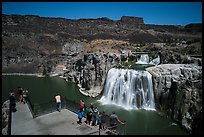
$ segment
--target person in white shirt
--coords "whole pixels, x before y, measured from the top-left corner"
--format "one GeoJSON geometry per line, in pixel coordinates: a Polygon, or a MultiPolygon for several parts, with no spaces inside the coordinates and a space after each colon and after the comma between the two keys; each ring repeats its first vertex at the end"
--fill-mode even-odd
{"type": "Polygon", "coordinates": [[[60,113],[61,109],[61,102],[60,95],[58,93],[55,97],[57,107],[57,111],[59,111],[60,113]]]}

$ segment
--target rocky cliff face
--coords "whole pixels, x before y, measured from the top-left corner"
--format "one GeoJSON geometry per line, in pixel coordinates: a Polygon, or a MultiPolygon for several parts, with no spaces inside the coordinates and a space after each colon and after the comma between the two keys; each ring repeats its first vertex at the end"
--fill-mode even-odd
{"type": "Polygon", "coordinates": [[[119,63],[119,61],[120,57],[115,54],[112,54],[108,52],[107,53],[101,52],[96,52],[94,53],[88,53],[83,55],[85,56],[81,59],[79,59],[75,62],[73,62],[72,67],[70,67],[74,69],[70,69],[63,75],[68,78],[68,80],[73,82],[77,84],[85,94],[90,96],[94,97],[98,96],[101,92],[104,85],[104,84],[108,70],[113,67],[116,67],[119,63]]]}
{"type": "MultiPolygon", "coordinates": [[[[20,16],[22,15],[6,15],[2,14],[2,71],[5,72],[38,73],[42,73],[42,70],[46,69],[49,73],[58,63],[65,62],[73,62],[69,60],[71,59],[75,60],[83,57],[84,53],[102,51],[114,53],[121,53],[122,50],[153,51],[157,55],[159,51],[162,52],[164,51],[185,52],[181,54],[201,54],[202,35],[201,34],[202,26],[199,24],[192,24],[185,26],[163,25],[144,24],[143,18],[124,16],[119,20],[112,20],[107,18],[87,19],[71,20],[73,19],[56,18],[42,17],[30,15],[20,16]],[[153,43],[164,43],[163,46],[157,46],[153,43]],[[188,42],[187,44],[180,45],[176,45],[183,42],[181,41],[188,42]],[[191,48],[195,50],[186,50],[191,48]],[[190,43],[194,43],[198,43],[193,45],[190,43]]],[[[162,63],[167,63],[169,59],[168,60],[162,63]]]]}
{"type": "Polygon", "coordinates": [[[9,116],[9,105],[10,101],[9,100],[5,101],[2,105],[2,135],[8,135],[7,130],[8,132],[8,128],[9,116]]]}
{"type": "MultiPolygon", "coordinates": [[[[155,95],[155,99],[157,102],[157,108],[166,113],[166,115],[171,117],[173,119],[178,122],[189,132],[193,132],[192,129],[195,125],[194,120],[198,119],[202,120],[199,114],[202,113],[202,68],[201,66],[197,66],[193,64],[189,65],[185,64],[163,64],[155,67],[150,67],[145,70],[149,71],[152,74],[153,78],[153,84],[155,95]]],[[[196,134],[200,134],[199,132],[196,134]]]]}

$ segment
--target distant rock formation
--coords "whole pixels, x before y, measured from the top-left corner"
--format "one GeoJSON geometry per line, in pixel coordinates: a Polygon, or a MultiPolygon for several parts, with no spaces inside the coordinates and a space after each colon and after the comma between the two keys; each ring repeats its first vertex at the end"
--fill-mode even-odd
{"type": "Polygon", "coordinates": [[[144,24],[144,22],[143,18],[139,17],[127,16],[122,16],[120,20],[120,22],[128,24],[128,23],[137,24],[144,24]]]}
{"type": "Polygon", "coordinates": [[[193,33],[194,32],[202,32],[202,24],[200,23],[190,23],[192,24],[188,24],[185,26],[185,30],[186,29],[191,32],[193,33]]]}

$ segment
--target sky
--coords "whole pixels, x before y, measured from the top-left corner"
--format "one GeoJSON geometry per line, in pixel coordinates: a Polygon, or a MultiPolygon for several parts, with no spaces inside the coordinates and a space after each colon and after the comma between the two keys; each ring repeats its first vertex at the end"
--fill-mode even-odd
{"type": "Polygon", "coordinates": [[[119,20],[123,16],[128,16],[143,17],[145,25],[146,24],[169,25],[180,25],[184,26],[191,23],[202,23],[202,2],[2,2],[2,13],[4,14],[33,15],[37,15],[43,17],[58,17],[71,19],[90,18],[98,18],[105,17],[109,18],[113,20],[119,20]]]}

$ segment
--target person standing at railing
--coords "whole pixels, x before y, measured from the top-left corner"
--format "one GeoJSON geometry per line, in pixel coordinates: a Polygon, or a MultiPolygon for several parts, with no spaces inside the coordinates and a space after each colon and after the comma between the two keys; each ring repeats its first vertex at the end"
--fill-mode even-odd
{"type": "Polygon", "coordinates": [[[80,100],[80,107],[79,105],[80,110],[84,111],[85,109],[85,105],[84,100],[80,100]]]}
{"type": "Polygon", "coordinates": [[[27,103],[28,91],[29,90],[25,89],[23,91],[23,96],[22,94],[23,98],[23,102],[24,104],[27,103]]]}
{"type": "Polygon", "coordinates": [[[90,125],[91,123],[93,112],[91,108],[91,106],[88,106],[86,109],[86,124],[90,125]]]}
{"type": "Polygon", "coordinates": [[[92,126],[97,126],[98,124],[99,116],[99,112],[97,108],[97,106],[96,106],[93,111],[93,119],[92,126]]]}
{"type": "Polygon", "coordinates": [[[84,113],[82,109],[81,108],[78,112],[78,119],[77,123],[81,125],[82,123],[83,113],[84,113]]]}
{"type": "Polygon", "coordinates": [[[18,87],[17,92],[19,100],[19,103],[22,103],[23,101],[23,88],[22,87],[18,87]]]}
{"type": "Polygon", "coordinates": [[[60,95],[58,93],[55,97],[57,107],[57,111],[59,111],[60,113],[61,109],[61,102],[60,95]]]}
{"type": "Polygon", "coordinates": [[[105,111],[103,111],[100,116],[101,128],[101,129],[105,129],[106,125],[107,113],[106,115],[105,111]]]}
{"type": "Polygon", "coordinates": [[[11,109],[12,112],[16,112],[17,111],[16,106],[15,94],[12,90],[9,94],[9,97],[11,109]]]}
{"type": "Polygon", "coordinates": [[[119,119],[114,110],[110,116],[110,127],[111,129],[115,129],[118,123],[122,124],[126,124],[119,120],[119,119]]]}

